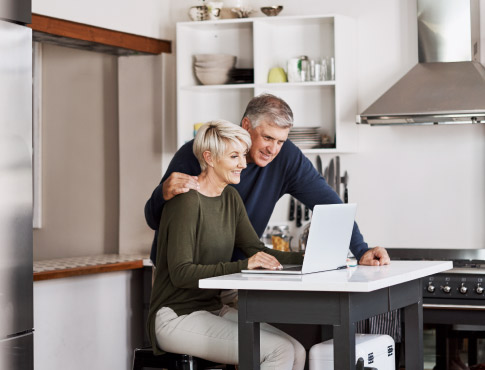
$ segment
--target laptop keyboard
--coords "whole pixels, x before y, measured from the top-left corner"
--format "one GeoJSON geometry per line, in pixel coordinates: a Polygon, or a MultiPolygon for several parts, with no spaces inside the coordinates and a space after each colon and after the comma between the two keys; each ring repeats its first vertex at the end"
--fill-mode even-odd
{"type": "Polygon", "coordinates": [[[302,270],[302,266],[301,265],[293,266],[284,266],[283,264],[283,269],[280,271],[300,271],[302,270]]]}

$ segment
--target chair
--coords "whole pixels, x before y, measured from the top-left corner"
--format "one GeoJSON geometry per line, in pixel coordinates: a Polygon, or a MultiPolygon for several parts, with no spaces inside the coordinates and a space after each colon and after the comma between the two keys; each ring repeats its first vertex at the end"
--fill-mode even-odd
{"type": "Polygon", "coordinates": [[[183,354],[166,353],[158,356],[154,355],[152,349],[149,347],[136,349],[134,351],[133,365],[132,370],[141,370],[146,367],[149,368],[154,368],[172,370],[200,370],[208,368],[212,369],[216,368],[229,370],[237,368],[233,365],[224,365],[218,364],[189,355],[183,354]]]}

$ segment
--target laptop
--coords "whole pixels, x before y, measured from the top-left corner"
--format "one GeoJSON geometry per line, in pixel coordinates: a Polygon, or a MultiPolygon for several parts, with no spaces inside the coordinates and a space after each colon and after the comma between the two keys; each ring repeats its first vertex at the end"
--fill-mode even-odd
{"type": "Polygon", "coordinates": [[[332,204],[328,205],[315,205],[313,212],[304,258],[302,265],[284,265],[282,270],[257,269],[249,270],[240,271],[245,274],[294,274],[299,275],[334,270],[346,267],[347,258],[350,244],[356,211],[357,204],[332,204]]]}

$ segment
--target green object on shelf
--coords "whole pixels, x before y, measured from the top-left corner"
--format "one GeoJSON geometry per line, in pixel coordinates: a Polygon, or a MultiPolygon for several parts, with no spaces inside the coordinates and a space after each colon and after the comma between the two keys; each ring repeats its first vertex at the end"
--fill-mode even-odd
{"type": "Polygon", "coordinates": [[[279,67],[274,67],[276,68],[271,68],[268,75],[268,83],[278,83],[287,82],[287,77],[286,73],[283,68],[279,67]]]}

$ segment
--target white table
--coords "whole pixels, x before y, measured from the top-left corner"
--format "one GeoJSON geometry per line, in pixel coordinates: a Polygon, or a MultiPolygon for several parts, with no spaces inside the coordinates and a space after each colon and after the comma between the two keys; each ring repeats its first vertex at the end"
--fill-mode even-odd
{"type": "Polygon", "coordinates": [[[422,291],[421,278],[453,268],[451,261],[393,261],[388,266],[359,266],[346,269],[306,275],[235,274],[199,280],[199,287],[209,289],[239,289],[239,370],[259,370],[259,326],[259,322],[332,325],[334,342],[334,368],[346,370],[355,369],[355,322],[399,308],[404,308],[406,367],[412,369],[423,369],[422,302],[422,291]]]}

